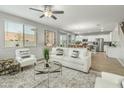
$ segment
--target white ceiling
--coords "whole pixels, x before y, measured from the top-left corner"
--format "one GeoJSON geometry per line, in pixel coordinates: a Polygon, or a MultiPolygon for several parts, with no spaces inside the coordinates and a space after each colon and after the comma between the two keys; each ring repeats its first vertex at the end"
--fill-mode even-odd
{"type": "Polygon", "coordinates": [[[43,6],[29,5],[0,5],[0,11],[9,13],[14,15],[19,16],[32,20],[45,24],[59,28],[63,29],[64,30],[81,33],[94,32],[100,31],[100,28],[104,29],[104,31],[109,31],[113,30],[116,24],[121,21],[124,20],[124,6],[118,6],[112,5],[114,6],[107,5],[109,6],[103,6],[99,5],[99,6],[94,5],[90,6],[86,5],[67,5],[53,6],[53,10],[63,10],[64,12],[64,14],[58,15],[56,13],[55,17],[56,15],[58,19],[56,20],[51,19],[53,18],[44,18],[40,19],[39,17],[42,13],[35,11],[29,10],[30,7],[41,9],[43,10],[43,6]],[[96,26],[99,24],[100,24],[100,26],[96,26]]]}

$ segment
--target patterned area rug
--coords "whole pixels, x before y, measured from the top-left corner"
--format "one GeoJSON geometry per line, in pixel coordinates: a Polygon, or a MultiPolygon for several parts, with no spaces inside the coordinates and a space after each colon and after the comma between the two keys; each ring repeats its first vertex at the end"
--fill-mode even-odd
{"type": "Polygon", "coordinates": [[[95,83],[95,80],[97,76],[100,76],[100,73],[96,72],[91,70],[88,74],[78,71],[63,67],[62,70],[62,76],[60,72],[56,73],[50,73],[49,80],[49,85],[48,82],[48,74],[44,74],[34,75],[34,69],[35,68],[31,67],[27,69],[23,69],[25,70],[22,72],[17,73],[19,74],[13,75],[0,76],[0,87],[3,88],[48,88],[46,87],[55,88],[93,88],[95,83]]]}

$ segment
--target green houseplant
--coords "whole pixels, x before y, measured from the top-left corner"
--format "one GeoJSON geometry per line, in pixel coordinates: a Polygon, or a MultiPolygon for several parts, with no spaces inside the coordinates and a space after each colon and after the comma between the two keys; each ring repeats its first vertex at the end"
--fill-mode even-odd
{"type": "Polygon", "coordinates": [[[48,61],[49,59],[49,49],[48,48],[44,48],[43,55],[44,53],[44,58],[46,61],[46,62],[45,66],[48,67],[49,67],[48,61]]]}

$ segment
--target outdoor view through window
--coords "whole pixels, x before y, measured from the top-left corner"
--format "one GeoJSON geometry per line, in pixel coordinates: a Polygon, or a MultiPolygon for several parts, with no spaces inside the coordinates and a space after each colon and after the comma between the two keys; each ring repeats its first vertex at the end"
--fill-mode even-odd
{"type": "Polygon", "coordinates": [[[5,47],[22,47],[26,46],[24,47],[30,46],[30,47],[32,46],[36,46],[36,27],[30,26],[31,25],[26,25],[19,23],[17,23],[9,21],[5,21],[5,47]]]}

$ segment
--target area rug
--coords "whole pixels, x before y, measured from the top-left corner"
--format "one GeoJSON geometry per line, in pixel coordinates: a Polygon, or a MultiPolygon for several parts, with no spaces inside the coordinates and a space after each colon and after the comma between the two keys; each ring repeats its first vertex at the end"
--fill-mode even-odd
{"type": "Polygon", "coordinates": [[[31,67],[27,69],[24,69],[24,71],[14,75],[10,75],[0,76],[0,87],[3,88],[48,88],[46,87],[53,88],[93,88],[95,83],[95,80],[97,76],[100,76],[100,73],[90,70],[91,71],[87,74],[79,71],[74,70],[64,67],[62,69],[62,76],[60,72],[56,73],[50,73],[49,80],[49,84],[48,81],[48,74],[44,74],[36,75],[35,76],[34,69],[35,68],[31,67]]]}

